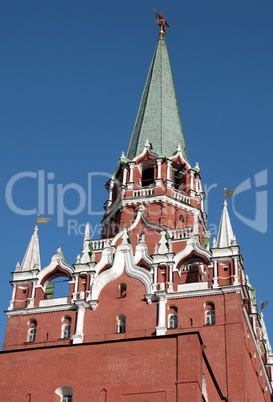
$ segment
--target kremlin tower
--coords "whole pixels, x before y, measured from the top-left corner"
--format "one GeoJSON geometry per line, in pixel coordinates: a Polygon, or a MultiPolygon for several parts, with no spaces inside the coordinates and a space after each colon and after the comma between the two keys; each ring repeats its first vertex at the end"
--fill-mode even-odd
{"type": "Polygon", "coordinates": [[[72,266],[67,263],[60,246],[46,267],[41,266],[37,225],[31,238],[22,263],[17,265],[13,273],[11,302],[6,312],[8,317],[5,340],[0,356],[2,401],[123,402],[215,402],[219,401],[240,402],[268,402],[272,400],[272,373],[273,357],[262,314],[258,310],[254,289],[250,284],[239,246],[232,229],[226,201],[224,201],[217,239],[211,241],[207,226],[207,217],[203,207],[205,195],[202,189],[201,172],[198,164],[192,166],[189,162],[186,143],[172,73],[166,38],[167,25],[163,14],[156,14],[160,32],[140,103],[127,154],[122,153],[112,177],[106,185],[108,193],[102,224],[101,238],[97,240],[90,239],[90,225],[86,224],[82,249],[72,266]],[[58,297],[56,290],[60,281],[65,281],[68,290],[64,297],[58,297]]]}

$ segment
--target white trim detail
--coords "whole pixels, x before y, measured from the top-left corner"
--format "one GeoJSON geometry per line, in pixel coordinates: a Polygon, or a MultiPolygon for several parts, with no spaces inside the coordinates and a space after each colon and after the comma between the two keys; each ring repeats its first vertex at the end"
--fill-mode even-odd
{"type": "MultiPolygon", "coordinates": [[[[124,269],[129,276],[138,279],[145,285],[146,293],[149,294],[151,293],[152,278],[150,274],[146,269],[136,266],[135,267],[134,260],[131,245],[127,244],[122,244],[118,246],[115,256],[113,265],[110,269],[103,272],[95,278],[93,284],[91,292],[91,300],[98,300],[100,293],[104,286],[113,280],[119,277],[123,273],[124,269]]],[[[120,232],[123,233],[124,231],[120,232]]]]}
{"type": "Polygon", "coordinates": [[[42,286],[41,285],[41,284],[44,278],[50,274],[57,266],[59,266],[66,271],[69,276],[73,276],[74,272],[74,271],[73,267],[72,267],[66,263],[62,252],[58,249],[57,253],[53,255],[50,264],[44,268],[42,270],[38,275],[38,281],[36,287],[42,286]]]}
{"type": "Polygon", "coordinates": [[[144,260],[147,264],[152,265],[153,261],[151,257],[149,257],[148,252],[148,248],[146,244],[144,243],[139,243],[136,247],[135,251],[134,262],[136,266],[139,262],[139,261],[144,260]]]}
{"type": "Polygon", "coordinates": [[[204,257],[210,261],[211,259],[211,253],[200,246],[198,241],[195,237],[191,237],[187,242],[186,248],[181,251],[175,255],[174,259],[173,259],[175,263],[174,268],[174,270],[177,270],[177,266],[180,261],[184,258],[190,255],[191,252],[194,251],[204,257]]]}

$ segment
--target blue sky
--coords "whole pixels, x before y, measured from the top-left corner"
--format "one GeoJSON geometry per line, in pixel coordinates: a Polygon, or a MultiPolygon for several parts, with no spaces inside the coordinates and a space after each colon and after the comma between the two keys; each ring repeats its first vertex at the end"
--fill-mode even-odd
{"type": "MultiPolygon", "coordinates": [[[[7,310],[11,296],[10,275],[17,262],[22,260],[36,221],[35,209],[44,207],[44,215],[52,218],[51,223],[40,225],[39,232],[42,266],[48,265],[59,244],[69,264],[73,264],[82,247],[82,229],[85,222],[90,220],[94,238],[99,238],[100,213],[107,196],[104,184],[114,169],[122,150],[126,152],[137,111],[141,94],[158,36],[158,30],[152,8],[163,11],[169,26],[168,45],[183,122],[190,161],[193,166],[198,161],[202,171],[203,186],[208,190],[207,210],[212,237],[217,228],[222,208],[223,188],[241,188],[235,198],[228,199],[232,224],[245,261],[245,270],[257,292],[258,301],[271,300],[264,311],[269,337],[273,343],[272,296],[273,275],[270,261],[267,256],[272,246],[272,218],[269,210],[271,196],[273,101],[273,2],[269,0],[236,0],[227,2],[217,0],[117,1],[27,0],[3,0],[0,6],[1,70],[0,79],[1,187],[1,288],[0,311],[7,310]],[[76,213],[69,215],[60,213],[62,202],[68,210],[76,209],[76,213]],[[89,206],[78,203],[85,195],[89,206]],[[47,199],[49,191],[53,194],[49,203],[47,199]],[[45,197],[38,196],[38,187],[45,197]]],[[[1,312],[0,339],[2,343],[5,326],[5,315],[1,312]]]]}

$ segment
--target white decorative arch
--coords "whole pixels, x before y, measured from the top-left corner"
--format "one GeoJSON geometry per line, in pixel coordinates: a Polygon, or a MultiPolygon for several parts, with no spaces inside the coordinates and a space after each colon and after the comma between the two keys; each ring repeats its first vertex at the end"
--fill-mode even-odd
{"type": "Polygon", "coordinates": [[[73,388],[69,386],[64,386],[57,388],[55,391],[56,394],[62,398],[62,396],[66,395],[70,395],[73,396],[73,388]]]}
{"type": "Polygon", "coordinates": [[[122,244],[118,246],[115,254],[113,266],[108,270],[103,272],[97,276],[94,280],[91,291],[91,300],[98,300],[101,291],[108,283],[122,275],[124,268],[127,275],[131,277],[140,280],[145,286],[147,295],[151,293],[152,278],[150,274],[146,269],[134,265],[134,260],[131,245],[127,244],[122,244]]]}
{"type": "Polygon", "coordinates": [[[148,139],[147,141],[146,139],[143,150],[141,153],[134,157],[132,161],[136,162],[136,164],[138,164],[142,162],[142,161],[145,157],[148,154],[153,157],[154,157],[154,159],[158,158],[159,156],[151,150],[151,144],[148,139]]]}
{"type": "Polygon", "coordinates": [[[112,265],[113,263],[113,249],[110,247],[105,247],[102,251],[100,261],[96,264],[94,268],[97,274],[98,274],[101,269],[102,269],[107,265],[112,265]]]}
{"type": "Polygon", "coordinates": [[[74,270],[74,268],[67,264],[62,253],[60,248],[58,248],[57,253],[52,256],[50,264],[41,270],[38,275],[38,281],[36,287],[40,286],[46,276],[47,277],[52,272],[54,271],[57,266],[59,266],[66,272],[67,272],[68,276],[73,276],[74,270]]]}
{"type": "Polygon", "coordinates": [[[148,248],[146,244],[144,243],[139,243],[136,247],[134,259],[135,265],[137,265],[141,260],[145,261],[148,265],[151,265],[153,263],[153,259],[149,256],[148,252],[148,248]]]}
{"type": "Polygon", "coordinates": [[[176,254],[173,260],[174,260],[174,270],[176,270],[178,265],[180,261],[184,259],[188,256],[194,251],[198,254],[202,256],[206,259],[210,261],[211,257],[211,253],[205,249],[201,247],[201,246],[198,240],[194,237],[191,237],[187,242],[186,248],[176,254]]]}
{"type": "Polygon", "coordinates": [[[121,238],[125,233],[127,231],[129,232],[135,228],[138,224],[140,220],[141,219],[146,226],[153,229],[158,230],[159,234],[162,230],[163,231],[167,232],[165,228],[163,226],[156,224],[150,223],[146,218],[144,214],[145,207],[142,205],[140,205],[138,210],[137,215],[135,219],[131,225],[127,228],[124,229],[115,236],[112,241],[111,246],[113,246],[116,244],[117,240],[121,238]]]}

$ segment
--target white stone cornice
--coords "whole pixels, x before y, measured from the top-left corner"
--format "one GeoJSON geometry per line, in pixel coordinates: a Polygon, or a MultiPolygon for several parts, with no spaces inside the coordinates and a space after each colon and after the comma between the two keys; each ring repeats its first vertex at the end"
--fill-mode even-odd
{"type": "Polygon", "coordinates": [[[157,196],[151,197],[143,196],[139,197],[127,198],[122,200],[118,199],[111,205],[111,210],[107,216],[102,220],[102,225],[104,225],[108,223],[110,219],[114,216],[119,209],[127,206],[143,204],[148,204],[156,202],[168,203],[176,207],[181,207],[183,204],[183,208],[188,211],[192,212],[197,208],[189,204],[182,201],[184,200],[176,200],[173,198],[166,195],[159,195],[157,196]]]}
{"type": "Polygon", "coordinates": [[[5,311],[5,313],[7,316],[28,315],[34,314],[47,313],[59,311],[75,310],[76,308],[77,307],[73,304],[64,304],[62,305],[55,305],[43,307],[39,307],[29,308],[28,309],[24,308],[20,309],[16,309],[5,311]]]}
{"type": "Polygon", "coordinates": [[[30,271],[14,272],[12,273],[13,277],[13,281],[11,281],[12,284],[18,282],[18,281],[22,282],[27,281],[37,281],[37,277],[40,271],[38,270],[32,270],[30,271]]]}
{"type": "Polygon", "coordinates": [[[233,246],[221,248],[215,247],[211,248],[212,258],[227,258],[236,256],[240,256],[240,248],[237,244],[233,246]]]}
{"type": "Polygon", "coordinates": [[[224,286],[217,288],[199,289],[195,291],[171,292],[166,294],[167,300],[171,299],[190,298],[195,297],[212,296],[221,295],[227,293],[240,293],[243,300],[243,290],[241,285],[237,286],[231,285],[229,286],[224,286]]]}

